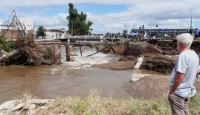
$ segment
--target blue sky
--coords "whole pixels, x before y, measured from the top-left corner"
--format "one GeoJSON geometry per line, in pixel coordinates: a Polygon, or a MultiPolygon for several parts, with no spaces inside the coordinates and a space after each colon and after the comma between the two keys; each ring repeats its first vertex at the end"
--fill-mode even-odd
{"type": "Polygon", "coordinates": [[[125,0],[127,1],[121,0],[75,0],[35,0],[31,1],[25,0],[17,0],[17,2],[13,0],[0,0],[0,23],[2,23],[9,18],[11,11],[15,10],[19,18],[31,18],[33,21],[35,29],[39,26],[43,26],[48,29],[53,28],[59,29],[64,28],[68,31],[68,20],[65,19],[68,15],[68,3],[72,2],[75,8],[80,12],[82,11],[87,14],[87,19],[93,22],[92,28],[93,28],[92,33],[96,33],[117,32],[123,32],[124,29],[129,31],[133,28],[138,28],[143,25],[147,28],[156,28],[155,25],[160,26],[157,28],[189,28],[189,16],[193,16],[193,28],[200,28],[200,7],[199,9],[200,0],[166,0],[125,0]]]}
{"type": "MultiPolygon", "coordinates": [[[[119,12],[125,11],[127,10],[127,6],[125,5],[109,5],[108,3],[108,5],[89,3],[84,3],[80,4],[80,3],[78,4],[74,4],[74,7],[78,10],[79,14],[81,11],[85,13],[87,12],[98,15],[101,14],[105,14],[119,12]]],[[[16,12],[21,11],[31,12],[35,12],[35,14],[38,10],[39,12],[38,8],[41,9],[39,13],[40,13],[46,16],[55,16],[55,14],[62,13],[67,13],[68,11],[68,4],[64,4],[66,5],[56,5],[40,6],[26,6],[28,7],[23,6],[19,6],[15,8],[16,12]]],[[[6,16],[5,14],[4,18],[6,16]]]]}

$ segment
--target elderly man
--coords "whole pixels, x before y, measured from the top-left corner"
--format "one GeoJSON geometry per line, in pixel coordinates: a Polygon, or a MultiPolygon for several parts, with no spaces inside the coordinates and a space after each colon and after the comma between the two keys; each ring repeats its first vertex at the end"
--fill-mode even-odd
{"type": "Polygon", "coordinates": [[[179,52],[180,53],[176,60],[175,65],[173,69],[171,74],[169,83],[170,91],[169,96],[168,94],[168,99],[172,110],[172,114],[175,115],[187,115],[189,114],[188,99],[189,95],[194,87],[194,83],[196,75],[198,70],[199,62],[199,58],[195,51],[191,50],[190,47],[193,41],[193,37],[191,34],[187,33],[182,33],[184,34],[181,34],[176,37],[177,41],[177,49],[179,52]]]}

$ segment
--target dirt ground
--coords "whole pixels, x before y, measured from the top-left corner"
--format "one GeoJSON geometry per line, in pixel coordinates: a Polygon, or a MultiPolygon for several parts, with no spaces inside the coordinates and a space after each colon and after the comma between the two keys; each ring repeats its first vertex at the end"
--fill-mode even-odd
{"type": "Polygon", "coordinates": [[[134,98],[148,100],[158,100],[167,98],[167,97],[169,90],[168,84],[169,78],[169,76],[168,75],[164,76],[166,75],[161,76],[163,75],[152,75],[145,77],[140,79],[140,80],[130,83],[127,85],[127,90],[131,95],[134,98]]]}

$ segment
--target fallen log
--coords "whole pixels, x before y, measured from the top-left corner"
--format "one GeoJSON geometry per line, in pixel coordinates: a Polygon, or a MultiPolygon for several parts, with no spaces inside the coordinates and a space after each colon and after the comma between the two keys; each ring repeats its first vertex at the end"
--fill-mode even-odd
{"type": "Polygon", "coordinates": [[[107,48],[109,47],[104,47],[103,49],[99,50],[93,54],[86,56],[87,57],[93,56],[94,55],[102,51],[107,48]]]}
{"type": "Polygon", "coordinates": [[[20,53],[21,49],[19,48],[15,50],[11,52],[10,52],[7,54],[1,57],[0,58],[0,62],[7,60],[18,55],[20,55],[20,53]]]}

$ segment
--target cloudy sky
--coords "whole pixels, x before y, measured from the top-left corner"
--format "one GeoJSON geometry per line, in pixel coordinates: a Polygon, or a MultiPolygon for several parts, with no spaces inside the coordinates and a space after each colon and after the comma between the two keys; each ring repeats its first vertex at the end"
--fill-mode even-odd
{"type": "Polygon", "coordinates": [[[134,28],[138,29],[140,26],[144,25],[144,27],[150,29],[150,28],[154,29],[157,27],[154,25],[158,25],[158,28],[164,28],[162,29],[171,28],[184,28],[188,29],[190,24],[189,16],[191,16],[193,20],[193,28],[200,28],[200,10],[199,6],[200,4],[200,0],[0,0],[0,23],[2,23],[9,18],[11,12],[14,10],[16,11],[18,17],[21,18],[28,17],[33,19],[34,27],[43,26],[48,29],[49,28],[56,28],[58,29],[63,28],[68,29],[68,21],[66,18],[68,15],[68,3],[73,3],[75,8],[77,9],[79,13],[82,11],[87,14],[87,19],[93,22],[92,28],[93,28],[92,34],[93,33],[103,34],[107,32],[123,32],[123,30],[127,30],[130,32],[131,29],[134,28]]]}

